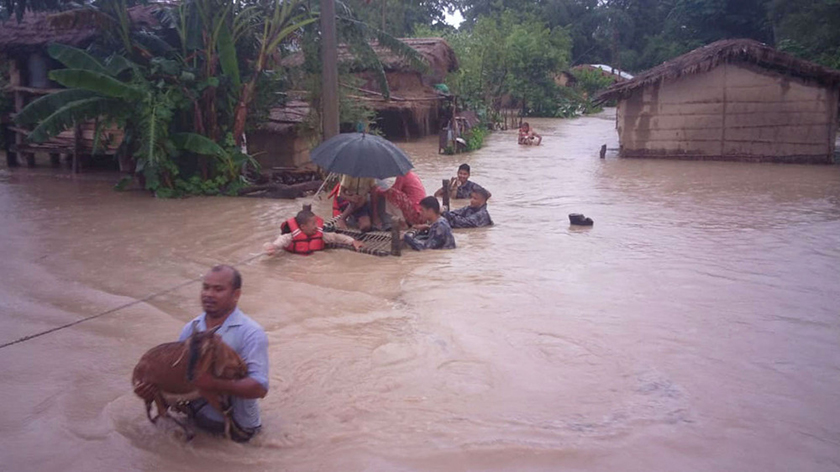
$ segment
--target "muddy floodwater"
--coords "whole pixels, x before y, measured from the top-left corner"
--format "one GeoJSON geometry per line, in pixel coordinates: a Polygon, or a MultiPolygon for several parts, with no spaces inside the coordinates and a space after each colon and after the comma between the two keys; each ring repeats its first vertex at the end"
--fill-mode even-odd
{"type": "MultiPolygon", "coordinates": [[[[130,386],[131,370],[143,351],[175,338],[183,324],[200,312],[197,283],[86,323],[0,350],[0,471],[231,470],[266,471],[840,471],[840,167],[644,160],[598,159],[599,146],[617,147],[613,111],[596,116],[570,120],[531,120],[545,140],[541,147],[517,146],[515,131],[493,133],[482,150],[462,156],[438,156],[435,138],[404,144],[429,192],[464,161],[473,167],[472,179],[493,191],[489,206],[495,228],[456,231],[458,249],[380,258],[339,250],[304,257],[285,255],[240,266],[245,281],[240,307],[265,327],[270,343],[270,394],[261,402],[264,430],[251,444],[240,445],[201,435],[186,445],[175,427],[150,424],[130,386]],[[569,227],[567,214],[580,211],[596,221],[593,228],[569,227]]],[[[114,193],[112,176],[89,174],[78,180],[47,169],[15,169],[0,179],[0,343],[104,311],[196,277],[214,263],[242,261],[276,235],[280,224],[305,202],[239,198],[153,199],[139,192],[114,193]]]]}

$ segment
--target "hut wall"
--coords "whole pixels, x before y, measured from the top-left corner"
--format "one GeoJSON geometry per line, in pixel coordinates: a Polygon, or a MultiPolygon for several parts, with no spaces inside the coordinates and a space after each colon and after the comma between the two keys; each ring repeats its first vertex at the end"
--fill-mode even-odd
{"type": "Polygon", "coordinates": [[[838,92],[750,66],[735,64],[724,64],[708,72],[690,75],[675,81],[648,86],[619,103],[617,120],[622,155],[628,157],[654,157],[729,160],[830,163],[833,155],[838,92]]]}
{"type": "Polygon", "coordinates": [[[273,167],[299,167],[309,163],[310,146],[308,140],[293,129],[283,132],[277,132],[265,130],[248,133],[248,153],[255,155],[255,159],[267,170],[273,167]]]}

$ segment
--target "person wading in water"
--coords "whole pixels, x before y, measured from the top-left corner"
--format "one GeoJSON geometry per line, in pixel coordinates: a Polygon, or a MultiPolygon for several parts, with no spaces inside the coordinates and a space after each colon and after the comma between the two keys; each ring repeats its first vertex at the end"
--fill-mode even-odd
{"type": "MultiPolygon", "coordinates": [[[[226,265],[216,265],[204,276],[200,298],[204,313],[187,323],[181,332],[179,341],[185,341],[191,335],[193,321],[198,321],[197,330],[203,331],[220,326],[216,334],[240,356],[247,366],[248,372],[247,377],[235,380],[219,379],[207,373],[195,379],[194,384],[198,389],[232,396],[233,420],[236,427],[231,429],[232,439],[238,442],[247,442],[261,429],[261,422],[258,400],[267,394],[269,386],[268,340],[263,328],[239,309],[237,305],[241,294],[242,280],[241,274],[233,267],[226,265]]],[[[224,434],[224,419],[221,412],[215,410],[203,399],[187,402],[183,410],[197,427],[214,434],[224,434]]],[[[142,383],[135,386],[135,393],[143,399],[153,399],[157,393],[154,386],[142,383]]]]}

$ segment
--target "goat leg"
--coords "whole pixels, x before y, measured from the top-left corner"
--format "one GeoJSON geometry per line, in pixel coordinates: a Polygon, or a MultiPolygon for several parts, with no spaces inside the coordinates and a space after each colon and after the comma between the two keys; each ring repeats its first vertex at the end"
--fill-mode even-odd
{"type": "Polygon", "coordinates": [[[195,434],[186,424],[172,416],[166,416],[170,419],[183,429],[186,437],[186,441],[190,441],[194,438],[195,434]]]}
{"type": "Polygon", "coordinates": [[[203,391],[199,391],[200,395],[207,400],[208,404],[218,411],[221,412],[224,418],[224,425],[225,435],[227,439],[232,439],[230,431],[232,420],[232,403],[229,396],[225,396],[214,393],[203,391]]]}
{"type": "Polygon", "coordinates": [[[146,400],[145,403],[147,417],[152,424],[156,424],[157,419],[161,416],[159,414],[153,418],[152,419],[151,412],[151,406],[153,402],[153,401],[146,400]]]}

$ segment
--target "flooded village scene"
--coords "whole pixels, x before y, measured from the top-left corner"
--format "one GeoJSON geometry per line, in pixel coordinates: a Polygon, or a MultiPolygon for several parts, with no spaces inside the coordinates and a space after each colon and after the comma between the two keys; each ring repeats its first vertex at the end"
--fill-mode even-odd
{"type": "Polygon", "coordinates": [[[165,2],[125,0],[5,0],[0,7],[0,146],[0,397],[0,471],[840,471],[840,148],[840,3],[820,0],[551,0],[536,2],[504,0],[176,0],[165,2]]]}

